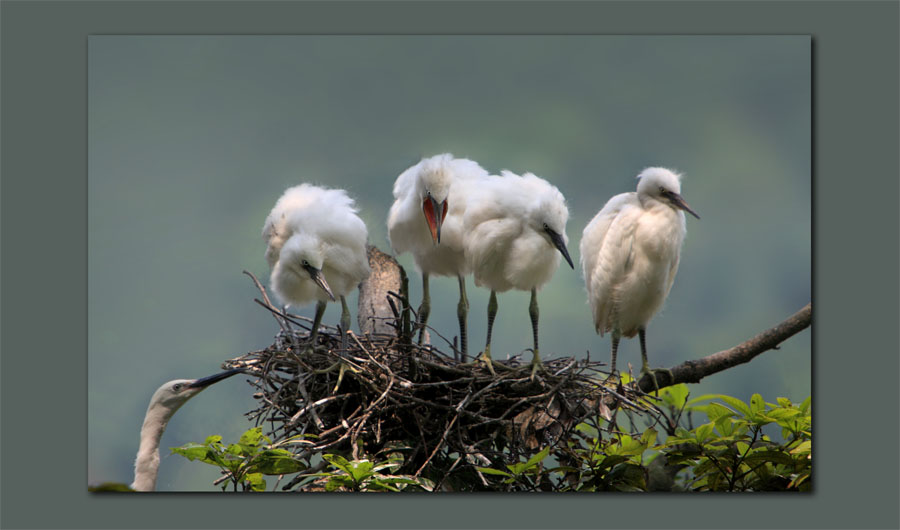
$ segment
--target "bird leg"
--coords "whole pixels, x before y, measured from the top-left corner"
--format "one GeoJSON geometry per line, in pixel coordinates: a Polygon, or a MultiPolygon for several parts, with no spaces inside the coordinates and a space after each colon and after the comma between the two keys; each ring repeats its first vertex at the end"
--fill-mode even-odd
{"type": "Polygon", "coordinates": [[[425,329],[430,311],[429,277],[427,273],[423,273],[423,296],[421,304],[418,311],[418,321],[419,333],[418,344],[421,345],[424,337],[425,329]]]}
{"type": "MultiPolygon", "coordinates": [[[[646,373],[650,375],[654,383],[657,395],[659,392],[659,388],[658,381],[655,374],[655,371],[650,369],[646,352],[646,341],[645,336],[646,332],[644,328],[639,328],[639,336],[642,359],[642,365],[641,374],[646,373]]],[[[671,380],[675,380],[670,370],[664,368],[659,370],[667,372],[671,380]]]]}
{"type": "Polygon", "coordinates": [[[342,313],[340,322],[341,328],[341,347],[342,351],[346,351],[348,347],[348,332],[350,324],[350,315],[345,296],[341,295],[340,297],[342,306],[342,313]]]}
{"type": "Polygon", "coordinates": [[[463,363],[467,361],[467,335],[466,324],[468,308],[468,304],[465,287],[465,278],[461,274],[458,278],[459,282],[460,296],[458,307],[458,316],[460,332],[460,343],[463,363]]]}
{"type": "Polygon", "coordinates": [[[544,370],[539,354],[538,337],[538,326],[539,312],[536,293],[536,288],[531,288],[531,300],[529,308],[529,313],[531,318],[533,333],[534,348],[533,349],[532,372],[531,378],[533,379],[535,374],[538,369],[544,370]]]}
{"type": "Polygon", "coordinates": [[[313,323],[308,346],[310,351],[314,351],[317,342],[318,332],[326,307],[326,301],[318,301],[316,305],[316,310],[313,323]]]}
{"type": "Polygon", "coordinates": [[[613,329],[611,336],[611,356],[610,373],[606,380],[611,378],[615,374],[615,370],[617,354],[618,347],[620,339],[620,335],[618,329],[613,329]]]}
{"type": "Polygon", "coordinates": [[[497,376],[493,368],[490,351],[492,330],[498,307],[496,292],[492,289],[487,310],[488,317],[487,324],[487,336],[485,349],[482,355],[482,357],[492,375],[497,376]]]}

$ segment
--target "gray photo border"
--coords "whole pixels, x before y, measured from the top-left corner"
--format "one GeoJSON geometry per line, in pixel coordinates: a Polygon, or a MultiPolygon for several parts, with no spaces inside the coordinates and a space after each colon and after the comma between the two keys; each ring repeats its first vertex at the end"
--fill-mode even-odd
{"type": "Polygon", "coordinates": [[[2,430],[1,527],[6,528],[590,528],[898,528],[898,514],[898,372],[898,269],[898,197],[898,3],[894,1],[484,1],[345,1],[329,2],[275,1],[2,1],[2,69],[2,189],[0,207],[2,235],[2,369],[0,375],[2,430]],[[86,110],[87,36],[91,34],[214,34],[472,34],[808,34],[813,36],[813,202],[815,323],[813,327],[816,446],[815,492],[807,495],[435,495],[341,495],[236,497],[224,494],[89,494],[86,489],[87,333],[87,191],[86,110]]]}

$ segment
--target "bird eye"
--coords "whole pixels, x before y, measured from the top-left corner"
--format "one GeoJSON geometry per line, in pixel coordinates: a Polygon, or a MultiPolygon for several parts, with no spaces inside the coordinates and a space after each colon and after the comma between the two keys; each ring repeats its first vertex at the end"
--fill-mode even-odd
{"type": "Polygon", "coordinates": [[[181,390],[182,386],[182,384],[180,383],[173,385],[173,390],[177,392],[181,390]]]}
{"type": "Polygon", "coordinates": [[[303,260],[302,262],[302,266],[305,267],[309,267],[309,262],[307,260],[303,260]]]}
{"type": "Polygon", "coordinates": [[[663,193],[666,191],[664,187],[662,186],[660,186],[659,189],[660,192],[663,193]]]}
{"type": "Polygon", "coordinates": [[[549,230],[549,227],[547,223],[543,223],[543,229],[545,230],[549,230]]]}

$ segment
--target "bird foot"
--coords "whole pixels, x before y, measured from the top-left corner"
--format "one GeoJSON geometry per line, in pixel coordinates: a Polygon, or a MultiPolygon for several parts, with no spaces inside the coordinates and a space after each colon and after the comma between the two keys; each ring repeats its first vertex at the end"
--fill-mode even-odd
{"type": "Polygon", "coordinates": [[[540,371],[546,373],[548,373],[541,360],[537,349],[531,349],[533,354],[533,358],[531,364],[531,373],[530,380],[533,381],[537,372],[540,371]]]}
{"type": "Polygon", "coordinates": [[[621,380],[620,379],[618,375],[615,371],[616,370],[612,370],[603,381],[604,386],[605,385],[611,381],[617,383],[621,380]]]}
{"type": "Polygon", "coordinates": [[[492,359],[490,353],[490,346],[487,346],[480,356],[477,357],[476,362],[479,360],[485,363],[486,366],[493,377],[496,377],[496,373],[494,369],[492,359]]]}
{"type": "Polygon", "coordinates": [[[649,365],[644,364],[641,370],[641,377],[642,379],[644,374],[648,374],[651,378],[654,384],[655,392],[657,396],[660,388],[658,382],[655,371],[656,373],[658,371],[667,373],[670,381],[674,380],[673,374],[669,369],[665,368],[650,369],[649,365]]]}

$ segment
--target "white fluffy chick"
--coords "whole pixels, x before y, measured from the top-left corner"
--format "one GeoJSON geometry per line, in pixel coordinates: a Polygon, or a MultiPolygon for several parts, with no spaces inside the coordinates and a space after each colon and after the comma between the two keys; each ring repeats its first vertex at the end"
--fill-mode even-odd
{"type": "Polygon", "coordinates": [[[460,331],[460,345],[464,358],[467,351],[466,317],[468,306],[465,290],[465,276],[469,273],[463,245],[462,217],[466,209],[467,191],[470,186],[486,178],[489,174],[475,162],[445,153],[426,158],[401,173],[395,181],[393,192],[395,200],[390,210],[387,223],[390,243],[396,253],[410,252],[423,277],[423,299],[418,312],[419,340],[421,345],[430,311],[429,275],[452,276],[458,279],[460,295],[457,311],[460,331]]]}
{"type": "Polygon", "coordinates": [[[539,353],[537,290],[550,280],[559,265],[561,256],[574,268],[566,246],[568,240],[565,230],[569,214],[563,194],[547,181],[530,173],[521,176],[505,170],[500,176],[492,176],[471,191],[464,219],[464,242],[467,258],[474,275],[476,285],[489,288],[491,292],[488,308],[487,338],[483,357],[489,369],[493,372],[490,350],[492,329],[497,310],[497,293],[513,289],[531,292],[530,313],[533,335],[532,375],[541,365],[539,353]]]}
{"type": "Polygon", "coordinates": [[[350,323],[350,316],[345,297],[355,289],[368,276],[370,271],[366,252],[367,228],[358,216],[354,202],[344,190],[324,188],[306,183],[287,189],[278,200],[266,220],[263,229],[263,236],[267,244],[265,255],[271,269],[270,283],[277,296],[288,305],[303,305],[316,300],[316,311],[309,344],[315,348],[320,322],[328,300],[340,298],[342,306],[341,329],[342,350],[347,348],[347,333],[350,323]]]}

